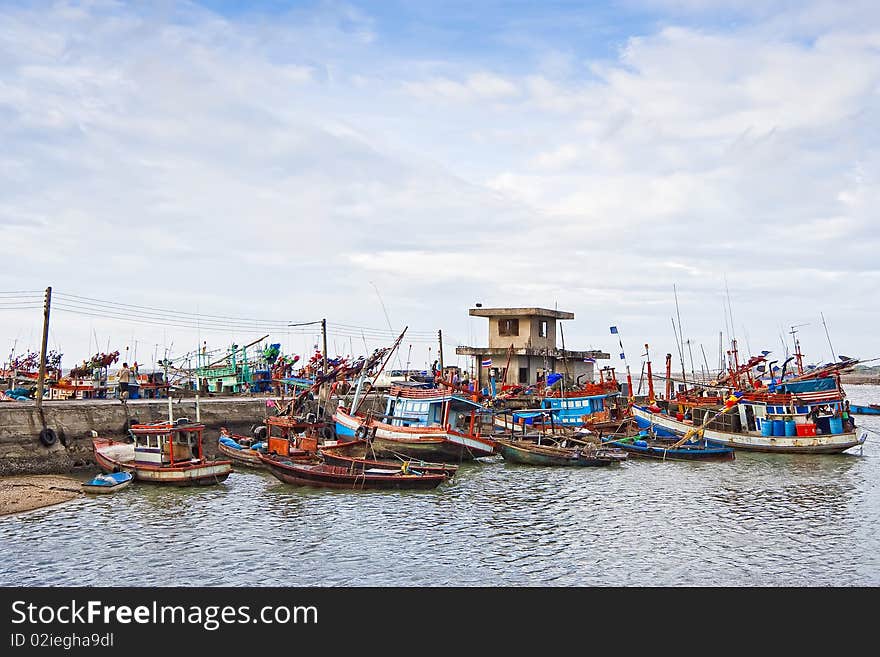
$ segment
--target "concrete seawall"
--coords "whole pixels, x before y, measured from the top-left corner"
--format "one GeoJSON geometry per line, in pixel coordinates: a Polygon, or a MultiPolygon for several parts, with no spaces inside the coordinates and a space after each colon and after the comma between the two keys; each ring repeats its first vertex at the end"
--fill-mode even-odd
{"type": "MultiPolygon", "coordinates": [[[[43,403],[46,426],[54,430],[58,438],[57,443],[47,448],[38,438],[43,425],[34,403],[11,402],[0,404],[0,476],[26,474],[53,474],[66,473],[78,468],[95,466],[90,431],[96,431],[101,436],[122,437],[126,435],[129,423],[144,423],[159,422],[168,419],[168,400],[131,400],[126,405],[114,400],[64,401],[43,403]]],[[[233,433],[250,434],[252,425],[262,423],[267,414],[266,398],[211,398],[200,401],[200,421],[207,426],[204,435],[204,446],[209,457],[216,455],[216,436],[220,426],[226,425],[233,433]]],[[[173,401],[173,418],[185,417],[195,422],[196,412],[194,400],[173,401]]]]}

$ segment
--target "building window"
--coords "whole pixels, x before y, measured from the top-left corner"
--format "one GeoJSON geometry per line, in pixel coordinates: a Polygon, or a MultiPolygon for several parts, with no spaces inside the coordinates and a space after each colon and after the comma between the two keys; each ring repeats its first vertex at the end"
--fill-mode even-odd
{"type": "Polygon", "coordinates": [[[499,336],[519,336],[519,319],[499,319],[499,336]]]}
{"type": "Polygon", "coordinates": [[[528,384],[528,367],[519,367],[519,384],[528,384]]]}
{"type": "Polygon", "coordinates": [[[547,336],[547,320],[539,320],[538,325],[538,336],[546,338],[547,336]]]}

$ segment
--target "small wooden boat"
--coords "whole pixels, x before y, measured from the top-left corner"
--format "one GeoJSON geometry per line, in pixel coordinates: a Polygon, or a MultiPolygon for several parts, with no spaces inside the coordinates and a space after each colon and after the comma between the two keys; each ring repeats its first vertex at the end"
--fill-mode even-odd
{"type": "Polygon", "coordinates": [[[396,460],[376,459],[367,440],[357,440],[333,446],[322,447],[319,453],[324,462],[329,465],[343,467],[351,471],[358,471],[374,468],[385,469],[404,468],[414,471],[435,474],[443,474],[449,477],[453,477],[458,469],[457,465],[445,463],[434,463],[425,461],[402,458],[396,460]]]}
{"type": "Polygon", "coordinates": [[[131,426],[130,433],[133,443],[103,438],[93,438],[93,445],[96,461],[100,468],[106,473],[127,472],[139,481],[179,486],[209,485],[223,482],[232,470],[232,463],[228,460],[209,461],[204,458],[202,439],[203,425],[180,421],[174,424],[169,422],[131,426]]]}
{"type": "Polygon", "coordinates": [[[850,413],[854,414],[865,415],[880,415],[880,405],[876,404],[864,405],[859,405],[851,404],[849,408],[850,413]]]}
{"type": "Polygon", "coordinates": [[[622,449],[630,455],[635,457],[650,458],[661,460],[674,460],[678,461],[707,460],[721,461],[734,460],[736,451],[730,447],[712,445],[702,441],[697,444],[689,443],[675,447],[673,442],[652,439],[646,436],[637,435],[624,438],[611,438],[603,440],[604,444],[622,449]]]}
{"type": "Polygon", "coordinates": [[[501,454],[505,461],[522,464],[548,466],[566,466],[585,467],[606,466],[626,460],[627,453],[619,449],[596,447],[591,446],[561,447],[546,445],[539,445],[528,440],[496,439],[500,447],[501,454]]]}
{"type": "Polygon", "coordinates": [[[243,466],[253,468],[264,469],[265,467],[259,459],[259,454],[260,450],[252,447],[249,439],[245,436],[234,434],[228,437],[221,435],[218,439],[218,451],[233,462],[234,466],[243,466]]]}
{"type": "Polygon", "coordinates": [[[274,476],[290,485],[358,490],[369,489],[432,489],[449,478],[444,474],[406,472],[401,468],[367,468],[353,473],[348,468],[324,464],[302,464],[280,457],[261,455],[262,459],[274,476]]]}
{"type": "Polygon", "coordinates": [[[133,480],[133,476],[127,472],[114,472],[116,473],[102,474],[97,476],[89,481],[82,484],[83,491],[87,493],[100,494],[110,494],[126,488],[130,485],[133,480]]]}

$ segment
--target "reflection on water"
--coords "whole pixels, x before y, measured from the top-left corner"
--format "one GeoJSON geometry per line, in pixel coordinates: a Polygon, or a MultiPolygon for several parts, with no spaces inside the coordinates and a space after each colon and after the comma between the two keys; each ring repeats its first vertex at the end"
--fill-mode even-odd
{"type": "MultiPolygon", "coordinates": [[[[538,468],[507,464],[499,459],[463,465],[455,480],[432,491],[326,491],[292,488],[261,472],[235,472],[220,486],[187,490],[135,485],[114,495],[84,498],[71,504],[0,519],[0,585],[297,585],[301,586],[584,585],[880,585],[880,490],[880,436],[871,433],[862,453],[822,456],[737,453],[736,461],[719,463],[632,461],[610,468],[538,468]]],[[[851,386],[847,389],[854,404],[880,400],[879,387],[851,386]]],[[[880,433],[880,418],[859,417],[858,423],[880,433]]]]}

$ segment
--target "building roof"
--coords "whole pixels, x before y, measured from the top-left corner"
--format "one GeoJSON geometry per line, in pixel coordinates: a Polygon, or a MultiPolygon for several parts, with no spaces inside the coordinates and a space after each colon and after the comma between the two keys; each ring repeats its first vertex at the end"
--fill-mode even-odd
{"type": "MultiPolygon", "coordinates": [[[[611,355],[600,350],[587,350],[587,351],[555,348],[547,349],[531,347],[513,348],[512,355],[540,357],[546,356],[549,358],[574,360],[586,358],[591,358],[609,360],[611,355]]],[[[480,357],[489,356],[507,356],[509,347],[475,347],[462,345],[455,348],[456,355],[476,356],[480,357]]]]}
{"type": "Polygon", "coordinates": [[[522,307],[518,308],[472,308],[468,311],[470,316],[485,317],[516,317],[531,316],[544,317],[556,319],[574,319],[574,313],[534,307],[522,307]]]}

